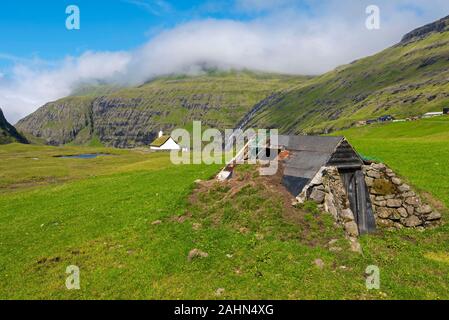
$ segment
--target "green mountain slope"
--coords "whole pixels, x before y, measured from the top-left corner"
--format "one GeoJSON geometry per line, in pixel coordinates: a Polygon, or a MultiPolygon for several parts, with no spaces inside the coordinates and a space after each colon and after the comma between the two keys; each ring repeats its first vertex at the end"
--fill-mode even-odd
{"type": "Polygon", "coordinates": [[[12,125],[8,123],[3,114],[2,110],[0,108],[0,145],[5,144],[16,142],[23,143],[27,143],[27,140],[19,133],[17,131],[12,125]]]}
{"type": "Polygon", "coordinates": [[[444,106],[449,106],[449,17],[408,33],[400,43],[380,53],[338,68],[284,93],[273,103],[268,103],[259,112],[248,119],[248,126],[263,127],[276,127],[285,133],[318,133],[351,126],[358,120],[365,120],[389,114],[399,117],[418,115],[431,111],[441,111],[444,106]]]}
{"type": "Polygon", "coordinates": [[[70,143],[83,144],[94,139],[108,146],[121,147],[132,147],[151,143],[160,129],[167,130],[181,127],[190,128],[193,120],[201,120],[204,127],[234,128],[239,120],[259,101],[294,84],[303,82],[310,78],[247,72],[222,72],[212,71],[200,76],[189,76],[165,77],[157,79],[135,88],[111,89],[94,88],[90,90],[82,88],[82,96],[72,96],[47,104],[31,115],[21,120],[17,125],[18,129],[37,137],[44,138],[48,144],[56,145],[70,143]]]}

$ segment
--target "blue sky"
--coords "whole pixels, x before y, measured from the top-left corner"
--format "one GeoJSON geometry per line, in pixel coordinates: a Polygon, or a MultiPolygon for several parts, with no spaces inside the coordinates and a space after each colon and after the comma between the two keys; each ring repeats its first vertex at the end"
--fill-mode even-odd
{"type": "Polygon", "coordinates": [[[159,75],[178,73],[198,73],[203,65],[223,69],[245,69],[294,74],[320,74],[359,58],[378,52],[398,42],[406,32],[449,14],[449,1],[445,0],[206,0],[186,0],[180,1],[158,0],[1,0],[0,8],[0,105],[9,120],[14,123],[47,102],[67,96],[81,84],[103,82],[124,85],[136,85],[159,75]],[[77,5],[81,12],[81,29],[69,31],[65,26],[67,5],[77,5]],[[366,7],[373,4],[380,8],[381,29],[368,31],[365,24],[367,18],[366,7]]]}

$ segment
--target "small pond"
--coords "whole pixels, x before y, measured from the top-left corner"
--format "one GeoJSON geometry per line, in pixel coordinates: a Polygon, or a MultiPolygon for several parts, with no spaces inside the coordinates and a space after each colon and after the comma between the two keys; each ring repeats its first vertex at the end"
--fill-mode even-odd
{"type": "Polygon", "coordinates": [[[56,156],[57,158],[72,159],[93,159],[102,156],[111,156],[111,154],[79,154],[77,155],[57,156],[56,156]]]}

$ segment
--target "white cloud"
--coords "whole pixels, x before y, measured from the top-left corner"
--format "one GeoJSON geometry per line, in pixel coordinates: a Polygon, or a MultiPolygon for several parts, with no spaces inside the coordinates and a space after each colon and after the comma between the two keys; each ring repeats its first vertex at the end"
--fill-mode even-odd
{"type": "Polygon", "coordinates": [[[268,12],[249,21],[240,21],[207,19],[192,21],[161,32],[140,48],[129,52],[87,52],[78,57],[69,57],[57,63],[17,61],[14,69],[0,83],[0,104],[8,118],[13,122],[28,114],[44,103],[68,95],[80,83],[100,81],[114,82],[129,85],[138,84],[158,75],[183,72],[195,72],[202,66],[239,69],[244,68],[294,74],[319,74],[361,57],[372,54],[399,41],[402,35],[414,28],[440,18],[443,12],[449,12],[449,0],[420,1],[416,0],[376,1],[381,10],[381,30],[371,32],[365,28],[365,9],[372,1],[349,0],[344,2],[335,0],[324,1],[302,0],[301,5],[311,9],[304,10],[286,0],[279,2],[271,0],[237,0],[234,8],[258,11],[264,9],[268,12]]]}

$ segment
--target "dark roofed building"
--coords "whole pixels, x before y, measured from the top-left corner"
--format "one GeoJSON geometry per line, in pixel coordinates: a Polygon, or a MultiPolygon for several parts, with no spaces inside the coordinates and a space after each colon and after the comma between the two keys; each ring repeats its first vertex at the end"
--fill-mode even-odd
{"type": "Polygon", "coordinates": [[[301,136],[284,136],[280,135],[278,143],[279,149],[284,149],[289,152],[289,156],[284,162],[284,184],[289,191],[295,196],[299,195],[303,189],[318,172],[323,166],[335,166],[341,169],[360,169],[363,164],[361,159],[344,137],[301,136]]]}
{"type": "Polygon", "coordinates": [[[337,168],[351,205],[351,209],[355,216],[361,233],[373,231],[376,227],[371,202],[362,169],[364,162],[354,149],[344,137],[300,136],[279,136],[276,149],[286,151],[288,155],[283,162],[284,171],[283,174],[283,184],[289,191],[295,197],[299,196],[306,187],[320,172],[323,167],[333,167],[337,168]]]}

